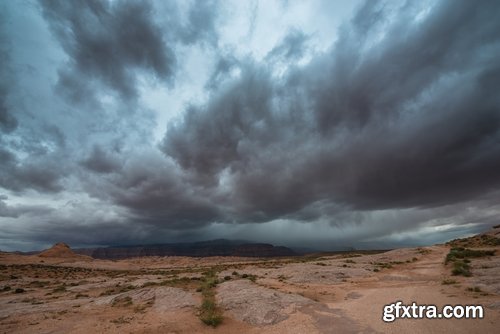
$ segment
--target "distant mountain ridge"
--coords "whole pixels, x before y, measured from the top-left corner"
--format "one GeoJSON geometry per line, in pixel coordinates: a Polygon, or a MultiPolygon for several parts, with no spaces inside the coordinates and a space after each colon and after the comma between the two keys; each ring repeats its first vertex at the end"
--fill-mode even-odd
{"type": "Polygon", "coordinates": [[[219,240],[185,243],[176,243],[145,245],[117,246],[74,249],[73,251],[78,254],[90,256],[99,259],[121,259],[134,257],[153,256],[183,256],[198,257],[221,256],[254,257],[269,257],[292,256],[298,255],[292,249],[282,246],[275,246],[270,244],[218,239],[219,240]]]}

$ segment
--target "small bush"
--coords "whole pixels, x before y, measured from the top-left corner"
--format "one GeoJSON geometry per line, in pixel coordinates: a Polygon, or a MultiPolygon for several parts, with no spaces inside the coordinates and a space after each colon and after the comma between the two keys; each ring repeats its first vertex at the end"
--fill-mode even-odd
{"type": "Polygon", "coordinates": [[[18,293],[23,293],[26,291],[22,288],[16,288],[14,292],[17,294],[18,293]]]}
{"type": "Polygon", "coordinates": [[[470,266],[466,263],[462,261],[456,261],[453,266],[452,273],[454,275],[461,275],[467,277],[473,276],[472,275],[472,273],[470,271],[470,266]]]}
{"type": "Polygon", "coordinates": [[[231,280],[231,276],[225,276],[224,279],[226,281],[231,280]]]}
{"type": "Polygon", "coordinates": [[[457,282],[456,280],[450,279],[444,279],[442,282],[443,285],[449,285],[456,284],[457,282]]]}

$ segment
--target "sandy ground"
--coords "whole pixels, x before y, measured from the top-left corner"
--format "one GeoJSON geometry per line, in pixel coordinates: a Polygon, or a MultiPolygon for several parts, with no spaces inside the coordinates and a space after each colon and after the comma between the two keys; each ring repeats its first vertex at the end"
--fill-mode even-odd
{"type": "Polygon", "coordinates": [[[489,246],[484,248],[497,250],[496,255],[471,259],[472,277],[452,276],[450,265],[444,266],[444,260],[451,247],[440,245],[426,248],[402,249],[371,255],[347,254],[279,259],[155,257],[113,261],[94,260],[80,257],[25,256],[0,252],[0,333],[265,333],[490,333],[497,332],[500,325],[500,246],[489,246]],[[388,324],[382,320],[383,306],[397,301],[441,306],[458,304],[483,305],[485,313],[484,319],[398,319],[388,324]],[[223,315],[223,322],[215,328],[205,325],[198,317],[203,298],[199,288],[206,271],[211,269],[217,272],[220,281],[214,289],[217,304],[223,315]]]}

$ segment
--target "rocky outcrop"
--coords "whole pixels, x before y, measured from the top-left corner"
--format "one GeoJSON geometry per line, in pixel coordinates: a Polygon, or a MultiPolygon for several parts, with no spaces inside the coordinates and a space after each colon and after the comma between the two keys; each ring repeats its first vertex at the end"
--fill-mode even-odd
{"type": "Polygon", "coordinates": [[[235,318],[250,324],[259,326],[266,325],[272,325],[287,319],[291,313],[304,306],[316,304],[315,302],[307,298],[294,294],[289,294],[273,290],[254,284],[247,280],[238,280],[221,284],[217,289],[217,301],[223,309],[235,318]]]}
{"type": "Polygon", "coordinates": [[[50,248],[39,253],[38,255],[39,257],[52,258],[79,258],[84,259],[88,257],[84,256],[75,253],[67,244],[60,242],[61,243],[57,243],[50,248]]]}

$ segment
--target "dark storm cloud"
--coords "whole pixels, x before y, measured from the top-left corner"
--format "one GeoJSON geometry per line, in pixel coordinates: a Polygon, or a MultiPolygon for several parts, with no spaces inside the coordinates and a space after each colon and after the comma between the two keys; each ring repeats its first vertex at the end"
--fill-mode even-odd
{"type": "Polygon", "coordinates": [[[458,236],[498,220],[500,181],[500,28],[498,1],[443,1],[431,4],[366,1],[332,38],[330,50],[324,51],[324,31],[315,35],[307,23],[298,30],[286,25],[285,20],[304,17],[290,10],[277,25],[291,30],[265,54],[249,45],[233,45],[262,37],[271,25],[256,6],[250,16],[250,31],[222,15],[230,15],[232,6],[215,2],[198,2],[82,1],[44,1],[24,7],[9,3],[9,39],[16,47],[0,42],[0,187],[9,197],[0,196],[0,226],[5,232],[0,244],[65,241],[74,244],[111,244],[173,240],[179,235],[191,240],[225,236],[302,244],[304,238],[329,244],[332,239],[348,244],[426,240],[436,241],[439,235],[458,236]],[[164,136],[158,145],[157,136],[166,118],[169,122],[164,136]],[[46,207],[46,212],[28,202],[32,198],[46,207]],[[436,233],[438,227],[448,232],[436,233]]]}
{"type": "Polygon", "coordinates": [[[82,162],[83,166],[92,171],[99,173],[109,173],[115,171],[120,168],[120,164],[116,157],[113,157],[110,153],[106,152],[100,147],[97,145],[95,145],[92,150],[90,156],[82,162]]]}
{"type": "Polygon", "coordinates": [[[107,175],[87,181],[87,192],[92,196],[127,209],[130,220],[140,225],[163,226],[175,229],[186,229],[208,224],[221,218],[220,208],[217,207],[215,194],[202,186],[192,183],[187,175],[170,161],[166,159],[157,152],[149,150],[143,150],[142,152],[133,154],[123,161],[121,170],[109,171],[107,175]]]}
{"type": "MultiPolygon", "coordinates": [[[[500,98],[498,94],[500,61],[499,22],[496,17],[500,7],[496,1],[483,1],[480,5],[466,1],[443,1],[432,6],[427,14],[420,13],[415,3],[409,2],[391,11],[377,2],[368,1],[357,13],[349,25],[344,25],[331,52],[316,56],[307,67],[292,69],[284,79],[273,78],[270,67],[249,62],[240,65],[242,76],[222,86],[206,106],[192,106],[186,113],[183,122],[169,128],[162,144],[163,151],[173,158],[201,184],[212,189],[225,189],[231,198],[231,213],[226,215],[227,220],[250,221],[268,221],[279,218],[313,219],[336,211],[336,203],[356,209],[380,209],[439,206],[473,199],[498,189],[500,182],[500,98]]],[[[288,48],[276,47],[285,54],[300,54],[301,44],[292,40],[288,48]]]]}
{"type": "Polygon", "coordinates": [[[171,82],[174,73],[175,57],[172,49],[163,38],[162,30],[154,23],[153,9],[149,2],[129,1],[117,1],[112,3],[101,1],[80,1],[70,2],[53,0],[55,1],[41,1],[43,12],[55,35],[70,58],[68,64],[60,69],[59,88],[65,90],[68,96],[77,101],[84,100],[92,91],[91,82],[96,79],[119,93],[125,98],[135,97],[137,93],[135,85],[135,71],[143,70],[164,82],[171,82]]]}
{"type": "Polygon", "coordinates": [[[51,161],[47,159],[40,159],[34,158],[29,161],[19,161],[13,153],[5,149],[0,148],[0,186],[6,189],[18,192],[28,189],[33,189],[42,192],[57,192],[63,190],[60,181],[63,174],[59,166],[55,161],[51,161]]]}
{"type": "Polygon", "coordinates": [[[8,133],[14,130],[17,126],[17,121],[11,113],[8,106],[7,101],[7,89],[3,87],[0,82],[0,131],[8,133]]]}
{"type": "Polygon", "coordinates": [[[9,49],[10,45],[5,32],[5,23],[6,15],[0,11],[0,133],[5,132],[7,133],[12,131],[18,126],[17,119],[12,114],[11,106],[8,103],[9,82],[12,80],[9,65],[9,49]]]}

